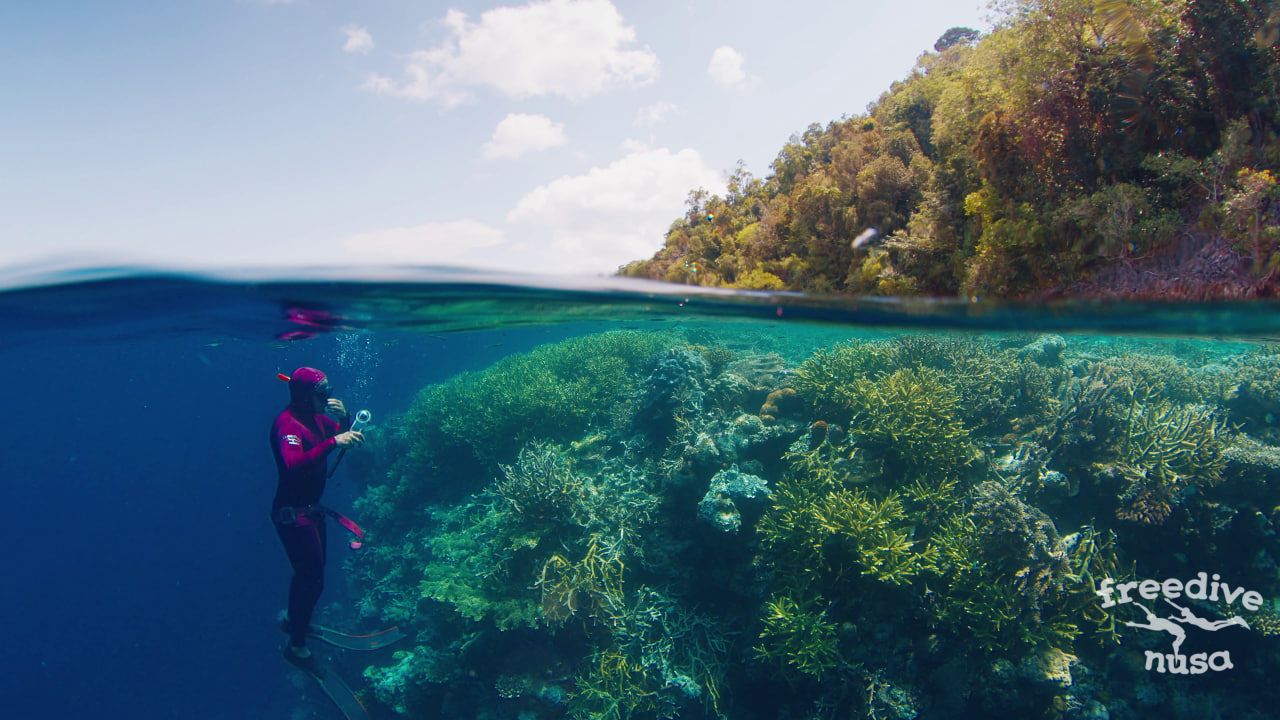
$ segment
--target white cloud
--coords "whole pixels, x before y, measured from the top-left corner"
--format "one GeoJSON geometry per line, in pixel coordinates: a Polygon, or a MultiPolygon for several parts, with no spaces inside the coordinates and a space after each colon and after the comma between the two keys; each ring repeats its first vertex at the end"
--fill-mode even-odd
{"type": "Polygon", "coordinates": [[[636,126],[652,128],[663,122],[668,117],[675,112],[678,108],[675,104],[665,101],[661,101],[640,109],[633,123],[636,126]]]}
{"type": "Polygon", "coordinates": [[[512,223],[543,227],[549,231],[549,256],[555,260],[555,267],[566,272],[610,272],[626,262],[647,257],[661,247],[665,232],[673,221],[682,214],[687,193],[701,186],[713,192],[722,192],[724,183],[719,174],[707,167],[699,153],[689,148],[673,153],[665,148],[650,149],[631,144],[629,154],[605,167],[594,167],[584,175],[562,177],[536,188],[520,199],[507,218],[512,223]]]}
{"type": "Polygon", "coordinates": [[[655,80],[659,71],[658,57],[646,47],[636,47],[634,30],[626,24],[610,0],[534,0],[526,5],[496,8],[482,13],[476,22],[459,10],[450,10],[442,21],[450,36],[436,47],[411,53],[400,80],[380,75],[371,75],[364,87],[379,93],[423,101],[437,101],[452,106],[466,99],[470,88],[488,87],[510,98],[557,96],[579,101],[616,85],[641,85],[655,80]]]}
{"type": "Polygon", "coordinates": [[[503,231],[473,220],[460,220],[447,222],[432,222],[412,227],[393,227],[354,235],[342,241],[343,247],[363,260],[373,262],[396,262],[414,264],[474,264],[481,254],[476,252],[502,244],[505,238],[503,231]]]}
{"type": "Polygon", "coordinates": [[[540,151],[564,145],[567,141],[563,124],[553,122],[544,115],[511,113],[507,115],[495,128],[492,138],[484,147],[483,154],[486,159],[514,159],[531,152],[540,151]]]}
{"type": "Polygon", "coordinates": [[[374,43],[371,35],[367,28],[360,26],[351,25],[343,28],[343,32],[346,36],[346,40],[343,46],[343,51],[349,54],[365,54],[374,48],[374,43]]]}
{"type": "Polygon", "coordinates": [[[707,73],[716,84],[726,88],[740,87],[747,82],[747,76],[744,68],[745,58],[739,52],[728,46],[721,46],[714,51],[707,68],[707,73]]]}

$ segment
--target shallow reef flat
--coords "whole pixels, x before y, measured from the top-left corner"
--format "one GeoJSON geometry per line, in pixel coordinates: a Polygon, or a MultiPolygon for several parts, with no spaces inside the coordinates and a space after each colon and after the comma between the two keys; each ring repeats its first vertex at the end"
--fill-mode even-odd
{"type": "Polygon", "coordinates": [[[1280,350],[1275,346],[1060,336],[877,333],[842,339],[810,333],[788,348],[786,335],[690,326],[653,332],[623,330],[569,339],[421,389],[408,412],[373,434],[377,459],[361,464],[369,486],[357,506],[369,527],[369,550],[347,562],[360,591],[360,620],[400,624],[414,643],[364,670],[370,701],[400,716],[529,720],[560,718],[1032,718],[1269,717],[1277,702],[1280,572],[1280,350]],[[1180,631],[1173,658],[1229,652],[1232,667],[1201,678],[1151,667],[1180,631]],[[1202,571],[1229,585],[1213,593],[1155,596],[1144,579],[1195,578],[1202,571]],[[1262,602],[1243,605],[1224,588],[1248,588],[1262,602]]]}

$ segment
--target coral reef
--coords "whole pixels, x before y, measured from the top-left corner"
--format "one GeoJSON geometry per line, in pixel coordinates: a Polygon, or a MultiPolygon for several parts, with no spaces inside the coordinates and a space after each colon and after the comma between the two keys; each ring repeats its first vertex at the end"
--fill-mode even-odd
{"type": "MultiPolygon", "coordinates": [[[[1056,336],[883,336],[818,347],[807,355],[768,352],[702,328],[695,332],[607,333],[557,343],[424,389],[366,468],[371,483],[358,504],[369,530],[369,548],[346,563],[360,590],[360,616],[400,623],[414,644],[366,670],[372,700],[396,716],[541,720],[564,718],[943,718],[1019,716],[1061,719],[1191,716],[1216,702],[1236,716],[1271,691],[1237,684],[1172,691],[1142,669],[1140,648],[1154,643],[1123,624],[1135,617],[1101,605],[1098,588],[1140,577],[1183,576],[1211,567],[1270,601],[1245,617],[1256,640],[1280,633],[1280,484],[1280,444],[1274,422],[1277,355],[1266,351],[1056,336]]],[[[1250,654],[1254,677],[1280,668],[1280,654],[1262,642],[1240,640],[1232,653],[1250,654]]],[[[1227,609],[1202,607],[1209,617],[1229,617],[1227,609]]]]}

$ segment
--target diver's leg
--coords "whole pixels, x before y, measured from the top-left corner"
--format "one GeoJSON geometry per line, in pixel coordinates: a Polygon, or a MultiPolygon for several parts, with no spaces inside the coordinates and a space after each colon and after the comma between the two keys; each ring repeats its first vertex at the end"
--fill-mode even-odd
{"type": "Polygon", "coordinates": [[[290,585],[288,609],[290,644],[296,647],[304,646],[314,609],[323,589],[326,533],[323,519],[304,525],[276,525],[277,531],[284,545],[294,571],[290,585]]]}

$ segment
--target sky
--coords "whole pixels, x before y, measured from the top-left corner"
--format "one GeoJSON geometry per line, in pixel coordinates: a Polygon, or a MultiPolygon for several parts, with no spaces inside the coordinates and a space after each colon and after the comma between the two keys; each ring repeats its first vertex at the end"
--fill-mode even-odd
{"type": "Polygon", "coordinates": [[[132,264],[187,268],[338,267],[442,264],[545,274],[605,274],[657,250],[691,189],[719,192],[736,162],[761,177],[791,134],[865,110],[952,26],[987,29],[985,4],[970,0],[827,1],[799,0],[532,0],[525,3],[298,0],[70,1],[0,2],[0,93],[0,268],[132,264]]]}

